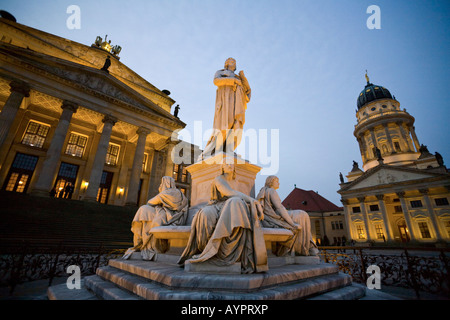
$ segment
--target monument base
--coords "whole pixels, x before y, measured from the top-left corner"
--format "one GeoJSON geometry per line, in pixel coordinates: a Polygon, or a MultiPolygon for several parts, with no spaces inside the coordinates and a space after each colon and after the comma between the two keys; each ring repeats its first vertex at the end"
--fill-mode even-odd
{"type": "Polygon", "coordinates": [[[117,259],[111,259],[108,265],[97,269],[96,275],[84,277],[84,285],[82,290],[70,290],[65,283],[48,288],[48,297],[52,300],[102,299],[129,300],[267,300],[318,299],[328,299],[333,292],[332,299],[352,300],[359,299],[365,296],[365,287],[352,284],[351,276],[340,272],[336,265],[321,262],[313,265],[300,265],[296,264],[276,266],[272,264],[266,273],[244,274],[213,274],[205,272],[188,272],[183,268],[171,262],[176,259],[159,259],[155,261],[142,261],[138,255],[133,255],[129,260],[117,259]]]}
{"type": "Polygon", "coordinates": [[[234,189],[254,198],[255,196],[255,179],[261,168],[241,158],[237,155],[220,152],[211,157],[205,159],[189,166],[185,169],[190,173],[192,183],[190,203],[191,208],[204,205],[208,203],[211,197],[211,184],[214,179],[222,173],[221,170],[223,163],[233,163],[235,166],[235,170],[236,178],[232,187],[234,189]]]}

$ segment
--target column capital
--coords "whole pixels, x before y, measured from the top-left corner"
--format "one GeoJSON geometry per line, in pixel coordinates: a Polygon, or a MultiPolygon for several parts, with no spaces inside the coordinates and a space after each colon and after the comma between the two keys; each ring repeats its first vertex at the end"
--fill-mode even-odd
{"type": "Polygon", "coordinates": [[[429,193],[429,189],[425,188],[417,190],[421,193],[421,194],[426,195],[429,193]]]}
{"type": "Polygon", "coordinates": [[[61,106],[62,109],[68,109],[72,111],[73,113],[77,113],[76,112],[79,106],[75,103],[71,101],[67,100],[64,100],[61,106]]]}
{"type": "Polygon", "coordinates": [[[384,200],[384,194],[377,194],[379,195],[375,195],[378,200],[380,201],[384,200]]]}
{"type": "Polygon", "coordinates": [[[404,198],[405,196],[405,192],[403,191],[398,191],[400,192],[396,192],[396,193],[399,198],[404,198]]]}
{"type": "Polygon", "coordinates": [[[166,148],[168,148],[168,149],[172,148],[177,145],[180,141],[181,140],[172,140],[171,136],[170,138],[167,139],[166,142],[167,140],[166,148]]]}
{"type": "Polygon", "coordinates": [[[136,132],[139,135],[147,135],[151,133],[151,130],[143,127],[139,127],[136,132]]]}
{"type": "Polygon", "coordinates": [[[358,201],[361,203],[365,201],[365,196],[360,196],[362,197],[357,197],[358,201]]]}
{"type": "Polygon", "coordinates": [[[347,199],[343,199],[341,198],[340,200],[343,205],[348,205],[349,204],[349,200],[347,199]]]}
{"type": "Polygon", "coordinates": [[[10,92],[17,92],[22,93],[25,97],[29,97],[30,95],[30,88],[28,84],[24,82],[15,80],[13,80],[10,84],[10,92]]]}
{"type": "Polygon", "coordinates": [[[105,115],[103,119],[102,120],[103,123],[109,123],[113,125],[113,127],[118,120],[116,117],[109,115],[105,115]]]}

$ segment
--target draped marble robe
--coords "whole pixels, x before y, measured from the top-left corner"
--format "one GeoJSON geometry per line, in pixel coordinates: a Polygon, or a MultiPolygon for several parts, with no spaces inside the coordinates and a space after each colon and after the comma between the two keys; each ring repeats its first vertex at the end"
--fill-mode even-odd
{"type": "Polygon", "coordinates": [[[278,256],[289,255],[305,256],[312,255],[317,255],[318,250],[312,238],[310,223],[310,217],[305,211],[301,210],[288,211],[282,204],[281,200],[276,190],[266,185],[260,191],[257,198],[262,204],[264,212],[264,219],[262,222],[263,227],[272,228],[283,228],[291,230],[294,234],[292,238],[284,242],[279,243],[274,253],[278,256]],[[288,215],[294,223],[298,225],[298,228],[288,223],[283,217],[283,215],[288,215]]]}
{"type": "Polygon", "coordinates": [[[184,225],[188,212],[188,201],[184,194],[180,190],[176,188],[175,182],[172,177],[164,176],[159,189],[159,194],[149,200],[147,204],[140,207],[136,213],[132,223],[131,231],[134,233],[133,241],[134,247],[128,249],[123,258],[128,259],[134,251],[140,251],[143,260],[154,260],[157,253],[165,253],[169,248],[168,241],[161,239],[155,239],[149,231],[154,227],[166,225],[184,225]]]}
{"type": "Polygon", "coordinates": [[[214,77],[214,83],[217,87],[216,95],[215,110],[213,126],[213,132],[204,150],[200,156],[200,160],[209,156],[214,152],[225,151],[230,154],[236,149],[240,142],[242,137],[242,132],[245,121],[245,112],[251,96],[251,90],[247,79],[241,70],[237,76],[234,72],[236,69],[236,61],[232,58],[228,58],[225,64],[225,68],[217,71],[214,77]]]}
{"type": "Polygon", "coordinates": [[[241,273],[263,272],[268,270],[266,249],[260,221],[263,217],[260,206],[255,203],[254,199],[233,189],[224,177],[220,175],[214,179],[211,188],[211,201],[194,216],[191,226],[191,231],[188,243],[178,262],[183,265],[188,259],[190,263],[199,263],[207,261],[218,266],[228,266],[237,262],[241,262],[241,273]]]}

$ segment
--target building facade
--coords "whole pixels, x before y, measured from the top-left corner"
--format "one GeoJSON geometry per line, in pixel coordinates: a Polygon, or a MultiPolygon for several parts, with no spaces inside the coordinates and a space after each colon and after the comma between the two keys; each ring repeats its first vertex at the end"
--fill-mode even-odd
{"type": "Polygon", "coordinates": [[[384,87],[372,84],[366,75],[367,83],[357,99],[356,123],[354,133],[359,145],[363,165],[361,170],[355,160],[352,169],[348,174],[346,183],[341,174],[340,194],[349,228],[348,232],[352,239],[358,242],[412,242],[421,244],[448,243],[450,239],[450,175],[439,153],[431,154],[426,146],[420,144],[414,129],[415,118],[399,106],[400,102],[384,87]]]}
{"type": "Polygon", "coordinates": [[[295,187],[293,191],[283,200],[282,204],[289,210],[303,210],[307,212],[310,217],[311,225],[311,231],[315,242],[319,245],[341,245],[348,244],[349,235],[347,231],[348,230],[343,208],[337,206],[314,191],[310,190],[308,191],[295,187]]]}
{"type": "MultiPolygon", "coordinates": [[[[0,188],[5,191],[27,193],[43,196],[63,197],[119,205],[140,205],[158,193],[158,189],[162,176],[178,174],[179,168],[174,166],[171,153],[178,141],[172,137],[174,131],[184,128],[185,124],[176,116],[171,114],[171,108],[175,101],[171,98],[169,90],[160,90],[122,63],[118,54],[121,49],[98,37],[92,45],[83,45],[21,24],[10,19],[0,17],[0,188]]],[[[182,168],[179,183],[189,193],[188,177],[182,178],[182,168]]]]}

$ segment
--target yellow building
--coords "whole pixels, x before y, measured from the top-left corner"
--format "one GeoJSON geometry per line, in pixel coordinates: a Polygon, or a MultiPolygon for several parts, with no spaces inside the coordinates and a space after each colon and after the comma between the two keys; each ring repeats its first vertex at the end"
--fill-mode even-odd
{"type": "MultiPolygon", "coordinates": [[[[92,45],[83,45],[18,23],[10,19],[0,18],[0,187],[6,191],[28,193],[44,196],[63,196],[67,186],[73,185],[73,190],[67,189],[67,196],[73,199],[82,199],[117,205],[131,205],[142,204],[158,192],[162,175],[173,175],[174,167],[170,155],[175,143],[171,138],[173,131],[186,127],[184,123],[170,112],[174,102],[169,91],[158,89],[121,62],[118,54],[120,46],[106,46],[99,36],[92,45]]],[[[185,189],[189,188],[189,180],[180,173],[179,183],[185,189]]]]}
{"type": "Polygon", "coordinates": [[[414,129],[414,117],[400,107],[400,102],[384,87],[372,84],[367,77],[367,84],[357,99],[357,123],[355,127],[354,134],[359,144],[363,165],[361,170],[358,163],[354,161],[352,170],[348,173],[346,183],[342,175],[339,193],[343,204],[351,238],[358,242],[404,242],[427,243],[450,242],[450,176],[439,153],[431,154],[425,146],[420,144],[414,129]]]}

